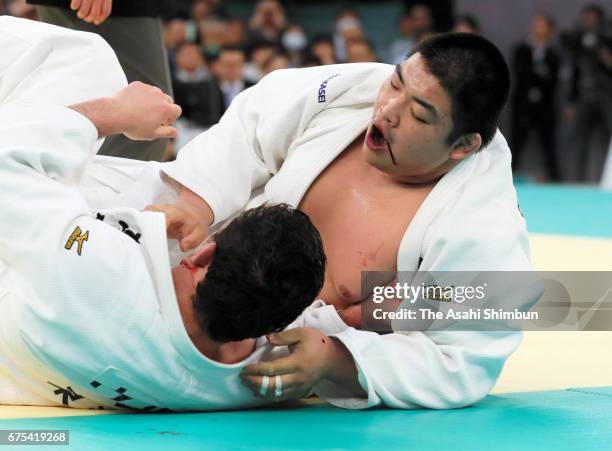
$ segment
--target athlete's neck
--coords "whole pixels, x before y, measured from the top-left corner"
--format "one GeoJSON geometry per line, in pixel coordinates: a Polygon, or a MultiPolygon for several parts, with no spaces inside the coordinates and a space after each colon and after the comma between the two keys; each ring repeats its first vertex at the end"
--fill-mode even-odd
{"type": "Polygon", "coordinates": [[[177,300],[179,308],[187,334],[196,348],[207,357],[221,363],[231,364],[239,362],[243,360],[255,350],[256,339],[250,339],[239,341],[220,343],[213,340],[201,329],[196,319],[192,299],[187,297],[177,296],[177,300]]]}

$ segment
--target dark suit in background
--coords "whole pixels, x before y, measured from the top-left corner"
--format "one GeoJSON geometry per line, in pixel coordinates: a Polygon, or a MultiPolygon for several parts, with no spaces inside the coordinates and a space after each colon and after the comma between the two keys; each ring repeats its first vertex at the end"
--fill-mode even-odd
{"type": "Polygon", "coordinates": [[[556,118],[555,99],[560,62],[558,53],[551,46],[537,48],[526,42],[521,42],[515,46],[513,51],[512,66],[515,79],[515,87],[512,97],[512,127],[511,134],[512,166],[515,171],[519,167],[521,156],[530,133],[532,130],[536,132],[550,179],[554,181],[560,181],[560,174],[557,156],[555,152],[556,144],[556,118]]]}

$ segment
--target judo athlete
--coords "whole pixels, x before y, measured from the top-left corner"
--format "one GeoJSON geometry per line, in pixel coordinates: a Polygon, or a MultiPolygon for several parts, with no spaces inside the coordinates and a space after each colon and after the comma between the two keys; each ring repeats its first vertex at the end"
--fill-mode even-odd
{"type": "MultiPolygon", "coordinates": [[[[32,101],[33,78],[23,77],[20,89],[7,90],[17,67],[6,63],[2,88],[10,100],[0,104],[0,383],[0,404],[53,405],[87,408],[128,408],[146,411],[222,409],[260,405],[270,401],[256,397],[240,383],[239,374],[244,365],[258,361],[272,350],[262,335],[285,327],[313,302],[323,283],[325,260],[320,236],[304,213],[282,205],[264,207],[244,212],[180,265],[172,268],[169,262],[165,218],[161,213],[123,207],[92,211],[77,186],[85,168],[101,144],[100,137],[122,132],[133,140],[174,136],[172,124],[181,111],[161,90],[138,82],[121,89],[114,95],[65,107],[54,103],[32,101]],[[19,100],[20,91],[29,101],[19,100]]],[[[37,74],[46,62],[58,60],[54,50],[72,42],[62,31],[58,39],[54,27],[44,26],[48,36],[20,61],[37,74]]],[[[75,39],[104,55],[108,45],[93,35],[77,33],[75,39]]],[[[331,307],[312,308],[312,318],[331,307]]],[[[24,42],[41,30],[34,27],[24,42]]],[[[307,325],[303,315],[296,325],[307,325]]]]}
{"type": "Polygon", "coordinates": [[[448,331],[380,334],[360,330],[361,303],[368,294],[359,292],[361,271],[528,271],[532,268],[525,221],[520,213],[512,180],[510,151],[496,124],[509,92],[509,72],[499,49],[482,37],[465,34],[441,34],[422,42],[401,65],[351,64],[275,71],[237,97],[219,123],[180,150],[177,160],[161,167],[165,174],[183,186],[175,204],[156,207],[183,212],[174,216],[184,250],[196,245],[208,234],[201,224],[217,225],[236,212],[266,202],[285,202],[307,213],[321,234],[328,262],[320,299],[335,306],[346,323],[353,326],[330,336],[312,327],[297,328],[269,336],[272,345],[291,345],[292,353],[280,359],[248,366],[242,374],[243,383],[265,399],[296,399],[314,390],[319,396],[338,406],[355,409],[381,405],[397,408],[455,408],[481,400],[494,386],[504,363],[520,342],[521,332],[448,331]],[[281,379],[283,397],[275,398],[276,375],[281,379]]]}

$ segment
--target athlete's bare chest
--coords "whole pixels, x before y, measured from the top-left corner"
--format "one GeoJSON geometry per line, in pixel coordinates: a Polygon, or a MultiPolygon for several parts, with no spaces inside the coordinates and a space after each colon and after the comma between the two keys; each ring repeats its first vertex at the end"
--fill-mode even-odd
{"type": "Polygon", "coordinates": [[[360,142],[356,141],[343,152],[313,183],[300,203],[300,209],[307,213],[321,234],[328,262],[325,284],[320,297],[327,302],[341,307],[362,300],[368,293],[360,294],[361,271],[395,271],[399,245],[410,222],[431,188],[427,187],[414,188],[399,184],[372,168],[362,159],[360,142]]]}

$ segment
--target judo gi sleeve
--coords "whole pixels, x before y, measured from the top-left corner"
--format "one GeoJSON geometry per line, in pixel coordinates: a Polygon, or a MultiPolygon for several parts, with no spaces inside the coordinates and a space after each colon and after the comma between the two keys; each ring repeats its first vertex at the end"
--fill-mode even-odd
{"type": "Polygon", "coordinates": [[[257,84],[238,95],[233,101],[219,123],[197,137],[180,150],[176,161],[162,165],[162,171],[206,200],[214,212],[214,224],[219,223],[243,208],[247,204],[252,191],[266,183],[279,169],[297,137],[302,133],[312,115],[323,107],[312,101],[312,86],[320,82],[321,75],[318,71],[308,72],[306,77],[297,69],[274,71],[257,84]]]}
{"type": "Polygon", "coordinates": [[[101,37],[93,33],[80,32],[35,21],[6,16],[1,16],[0,21],[0,47],[2,51],[0,58],[0,103],[24,101],[52,103],[66,106],[97,98],[113,95],[120,89],[127,85],[127,80],[112,49],[101,37]]]}
{"type": "MultiPolygon", "coordinates": [[[[316,393],[334,405],[346,408],[364,408],[380,405],[403,409],[431,408],[440,409],[464,407],[478,401],[488,394],[495,384],[506,360],[520,344],[522,333],[516,330],[454,330],[398,332],[385,335],[350,328],[333,335],[345,345],[355,360],[360,384],[367,393],[367,399],[356,398],[341,387],[326,381],[317,386],[316,393]]],[[[422,266],[433,271],[476,271],[484,265],[494,270],[531,270],[526,233],[523,225],[518,223],[504,229],[505,237],[497,237],[497,230],[471,237],[451,236],[458,229],[451,224],[438,235],[445,237],[430,245],[422,266]]],[[[493,295],[490,302],[501,304],[511,297],[526,305],[532,305],[539,297],[538,286],[515,287],[508,273],[509,283],[493,295]]]]}
{"type": "Polygon", "coordinates": [[[53,259],[55,247],[73,246],[76,252],[85,245],[87,238],[84,230],[68,230],[78,216],[89,215],[88,206],[75,186],[88,162],[95,152],[94,148],[98,134],[94,125],[84,116],[70,109],[59,106],[18,102],[0,105],[0,256],[4,262],[21,274],[28,280],[44,280],[56,272],[53,259]]]}

